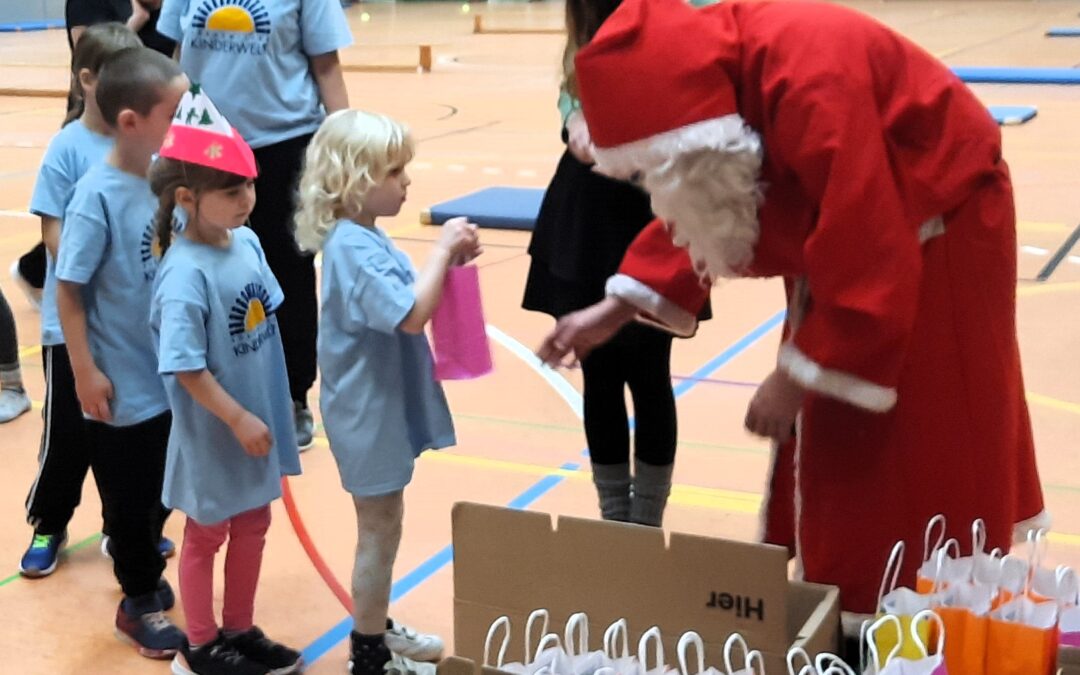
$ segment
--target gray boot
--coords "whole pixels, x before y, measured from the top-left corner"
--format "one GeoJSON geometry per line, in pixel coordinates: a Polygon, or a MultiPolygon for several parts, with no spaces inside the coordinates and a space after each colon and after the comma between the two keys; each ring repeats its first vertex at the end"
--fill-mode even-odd
{"type": "Polygon", "coordinates": [[[628,463],[609,465],[592,464],[593,480],[598,492],[601,517],[605,520],[627,522],[630,518],[631,501],[630,496],[630,487],[631,483],[630,472],[628,463]]]}
{"type": "Polygon", "coordinates": [[[666,505],[671,489],[671,483],[673,464],[654,466],[635,459],[635,472],[631,494],[630,522],[656,527],[661,526],[666,505]]]}

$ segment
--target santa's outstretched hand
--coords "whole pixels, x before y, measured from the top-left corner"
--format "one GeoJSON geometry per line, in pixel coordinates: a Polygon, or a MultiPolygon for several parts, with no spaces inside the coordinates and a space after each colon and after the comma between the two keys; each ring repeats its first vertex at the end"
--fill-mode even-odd
{"type": "Polygon", "coordinates": [[[602,301],[584,309],[568,314],[561,318],[536,353],[539,359],[545,364],[553,367],[568,366],[585,358],[592,350],[608,341],[624,326],[635,318],[637,310],[634,306],[614,296],[609,296],[602,301]],[[573,352],[573,360],[566,362],[566,357],[573,352]]]}
{"type": "Polygon", "coordinates": [[[792,379],[784,371],[777,369],[770,374],[759,387],[749,405],[745,420],[745,426],[747,430],[759,436],[771,438],[782,444],[790,439],[794,429],[797,415],[802,405],[805,394],[804,388],[792,379]]]}

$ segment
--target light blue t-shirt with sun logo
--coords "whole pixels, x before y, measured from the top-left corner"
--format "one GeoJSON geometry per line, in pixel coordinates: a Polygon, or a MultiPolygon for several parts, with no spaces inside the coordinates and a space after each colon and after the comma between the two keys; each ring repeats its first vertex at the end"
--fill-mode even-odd
{"type": "Polygon", "coordinates": [[[426,450],[446,448],[456,444],[455,430],[443,388],[434,375],[433,357],[426,335],[403,332],[399,326],[415,305],[416,272],[410,260],[382,230],[341,219],[327,237],[323,250],[318,356],[321,378],[320,406],[325,429],[345,490],[357,497],[373,497],[403,489],[411,481],[416,457],[426,450]]]}
{"type": "MultiPolygon", "coordinates": [[[[58,132],[49,143],[40,167],[30,203],[30,212],[36,215],[55,218],[62,221],[79,179],[93,166],[102,162],[113,146],[113,139],[96,133],[87,128],[81,120],[75,120],[58,132]]],[[[47,252],[47,265],[41,307],[41,340],[43,346],[53,346],[63,344],[64,340],[56,305],[56,289],[55,260],[47,252]]]]}
{"type": "Polygon", "coordinates": [[[157,373],[157,358],[152,336],[147,324],[153,287],[160,256],[154,226],[154,218],[158,202],[145,179],[103,163],[90,169],[77,184],[64,218],[56,267],[56,279],[81,285],[88,332],[88,341],[95,364],[111,381],[114,393],[111,403],[112,426],[130,426],[145,421],[169,409],[161,379],[157,373]]]}
{"type": "Polygon", "coordinates": [[[157,28],[160,33],[177,41],[181,46],[180,63],[191,80],[199,84],[253,149],[263,147],[314,132],[326,116],[308,58],[336,51],[352,44],[352,37],[339,0],[164,0],[157,28]]]}
{"type": "Polygon", "coordinates": [[[240,513],[266,505],[280,496],[280,476],[300,474],[292,404],[276,312],[285,298],[269,267],[256,235],[245,226],[234,230],[228,247],[217,248],[178,237],[169,248],[160,267],[149,321],[157,339],[159,364],[173,412],[162,501],[166,506],[178,509],[202,524],[218,523],[240,513]],[[208,370],[229,395],[268,426],[274,443],[268,457],[249,457],[227,425],[191,398],[174,374],[208,370]]]}

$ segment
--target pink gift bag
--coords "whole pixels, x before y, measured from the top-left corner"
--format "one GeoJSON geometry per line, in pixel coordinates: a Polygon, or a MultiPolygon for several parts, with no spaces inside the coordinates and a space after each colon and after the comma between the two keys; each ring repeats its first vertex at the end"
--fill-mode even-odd
{"type": "Polygon", "coordinates": [[[491,353],[485,327],[477,267],[473,265],[451,267],[446,275],[441,301],[434,314],[431,323],[435,368],[436,380],[459,380],[477,378],[492,371],[491,353]]]}

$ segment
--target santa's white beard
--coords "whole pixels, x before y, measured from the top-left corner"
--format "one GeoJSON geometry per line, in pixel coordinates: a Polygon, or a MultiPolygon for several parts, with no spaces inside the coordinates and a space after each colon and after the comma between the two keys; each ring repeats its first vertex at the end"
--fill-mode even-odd
{"type": "Polygon", "coordinates": [[[650,193],[652,208],[655,214],[669,224],[674,244],[687,248],[698,272],[710,279],[739,276],[751,262],[759,234],[757,210],[762,195],[758,182],[761,160],[757,152],[734,152],[705,149],[678,155],[659,167],[645,173],[643,186],[650,193]]]}

